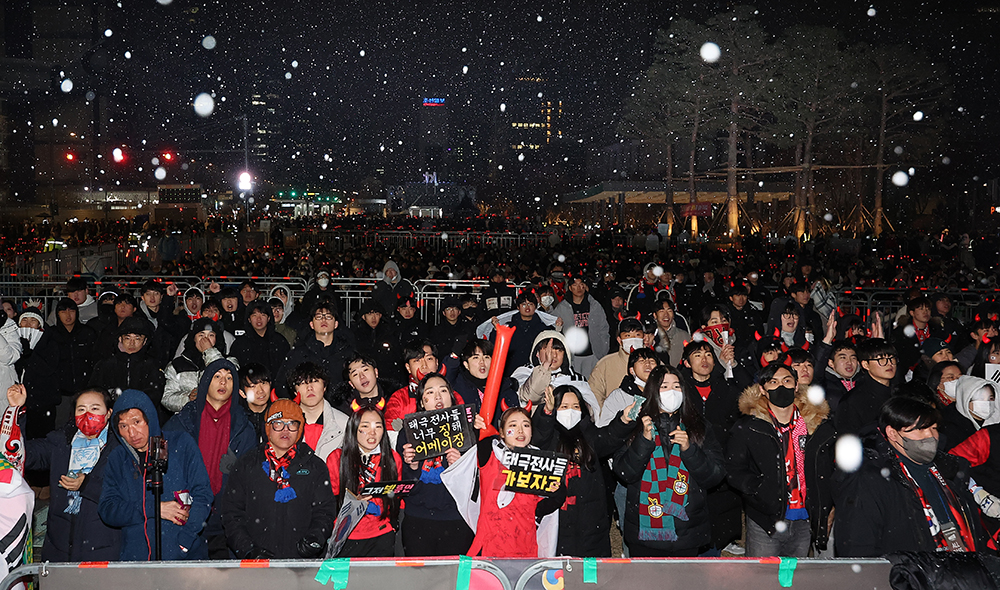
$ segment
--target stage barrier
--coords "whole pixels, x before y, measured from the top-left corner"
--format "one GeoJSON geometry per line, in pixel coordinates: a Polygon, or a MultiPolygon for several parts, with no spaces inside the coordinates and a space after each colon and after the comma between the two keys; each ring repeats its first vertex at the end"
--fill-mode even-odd
{"type": "Polygon", "coordinates": [[[0,583],[0,590],[9,590],[20,582],[36,581],[38,590],[60,589],[93,590],[124,588],[131,590],[155,590],[165,588],[184,588],[188,590],[222,590],[255,588],[357,590],[396,588],[410,590],[577,590],[628,589],[729,590],[797,588],[806,590],[889,589],[890,562],[881,559],[833,560],[781,558],[631,559],[591,559],[565,558],[541,560],[474,559],[462,558],[394,559],[341,559],[309,561],[287,560],[192,562],[37,564],[17,568],[0,583]]]}

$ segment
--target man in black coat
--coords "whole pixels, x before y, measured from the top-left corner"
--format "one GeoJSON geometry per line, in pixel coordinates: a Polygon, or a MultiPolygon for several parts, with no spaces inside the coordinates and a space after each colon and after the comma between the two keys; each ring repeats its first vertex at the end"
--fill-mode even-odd
{"type": "Polygon", "coordinates": [[[163,366],[173,359],[177,346],[186,333],[182,332],[185,327],[173,313],[172,298],[170,306],[163,303],[166,290],[163,284],[149,279],[141,288],[139,304],[136,314],[145,317],[154,330],[149,337],[149,354],[163,366]]]}
{"type": "Polygon", "coordinates": [[[153,332],[152,326],[142,317],[133,316],[126,319],[119,328],[119,348],[109,357],[103,359],[97,363],[89,381],[89,386],[110,391],[117,389],[125,390],[134,389],[144,392],[154,403],[162,421],[166,422],[170,415],[161,405],[164,383],[164,375],[160,364],[148,354],[150,338],[153,332]]]}
{"type": "MultiPolygon", "coordinates": [[[[443,360],[458,357],[475,330],[475,326],[469,323],[462,314],[462,306],[460,300],[456,297],[447,297],[442,301],[440,323],[431,329],[430,338],[436,347],[443,360]]],[[[404,344],[412,341],[407,339],[404,344]]]]}
{"type": "Polygon", "coordinates": [[[290,350],[289,342],[283,336],[276,332],[271,306],[263,300],[258,299],[250,303],[246,309],[246,331],[235,340],[229,354],[237,359],[241,367],[254,363],[264,365],[273,374],[277,372],[283,360],[290,350]]]}
{"type": "Polygon", "coordinates": [[[332,532],[338,512],[326,464],[315,455],[310,447],[301,441],[305,420],[301,409],[292,400],[277,400],[267,410],[265,419],[268,442],[247,453],[237,461],[228,480],[223,511],[223,520],[228,546],[237,557],[248,559],[271,559],[316,558],[322,555],[326,542],[332,532]]]}
{"type": "Polygon", "coordinates": [[[879,416],[878,429],[865,437],[860,467],[852,472],[837,471],[835,475],[835,542],[838,557],[877,557],[901,551],[934,552],[972,552],[984,549],[983,536],[978,508],[968,489],[970,467],[965,459],[941,452],[938,448],[937,422],[941,416],[934,407],[920,400],[906,396],[896,396],[884,405],[879,416]]]}
{"type": "Polygon", "coordinates": [[[357,321],[352,328],[355,339],[356,350],[374,359],[382,372],[384,377],[396,381],[402,380],[404,374],[399,364],[402,354],[402,350],[397,332],[390,318],[386,316],[381,304],[371,297],[362,304],[357,321]]]}
{"type": "Polygon", "coordinates": [[[881,407],[890,397],[894,388],[894,381],[897,376],[898,359],[894,347],[883,339],[871,338],[861,343],[856,354],[860,360],[861,368],[858,373],[854,388],[840,400],[835,418],[838,433],[864,434],[877,421],[881,407]]]}
{"type": "Polygon", "coordinates": [[[332,304],[322,299],[311,312],[309,326],[314,333],[300,335],[295,347],[289,352],[272,382],[279,397],[290,398],[294,396],[294,392],[288,391],[286,382],[288,374],[299,364],[308,361],[321,366],[329,377],[326,388],[328,398],[342,381],[343,367],[347,359],[353,355],[356,349],[354,337],[350,331],[340,326],[332,304]]]}

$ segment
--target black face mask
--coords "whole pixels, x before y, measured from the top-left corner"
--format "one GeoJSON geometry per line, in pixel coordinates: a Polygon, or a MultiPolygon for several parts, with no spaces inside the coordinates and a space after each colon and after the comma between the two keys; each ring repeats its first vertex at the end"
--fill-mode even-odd
{"type": "Polygon", "coordinates": [[[778,388],[768,391],[768,396],[770,403],[779,408],[785,408],[789,406],[794,402],[795,396],[795,390],[785,386],[779,386],[778,388]]]}

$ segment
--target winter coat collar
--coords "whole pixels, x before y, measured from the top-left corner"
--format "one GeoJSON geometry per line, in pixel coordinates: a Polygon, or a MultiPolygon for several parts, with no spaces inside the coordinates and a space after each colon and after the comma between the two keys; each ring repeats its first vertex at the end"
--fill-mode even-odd
{"type": "MultiPolygon", "coordinates": [[[[798,409],[801,416],[805,419],[808,433],[812,434],[816,429],[829,415],[830,411],[828,403],[824,401],[819,405],[815,405],[809,402],[807,395],[808,386],[799,385],[794,403],[798,409]]],[[[742,414],[762,420],[770,424],[772,420],[767,399],[760,392],[759,385],[753,384],[745,389],[739,398],[739,408],[742,414]]]]}

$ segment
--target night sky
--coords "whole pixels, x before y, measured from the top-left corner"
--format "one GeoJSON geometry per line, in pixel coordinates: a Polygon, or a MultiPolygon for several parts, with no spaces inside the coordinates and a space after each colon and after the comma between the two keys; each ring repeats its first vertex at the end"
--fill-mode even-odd
{"type": "MultiPolygon", "coordinates": [[[[614,130],[633,79],[650,65],[655,31],[679,16],[701,21],[734,5],[726,2],[531,2],[500,0],[469,2],[430,0],[421,2],[281,0],[197,2],[186,0],[143,0],[109,8],[108,26],[123,32],[113,38],[118,49],[131,51],[131,58],[120,63],[122,76],[114,92],[115,109],[121,109],[113,133],[130,140],[183,147],[228,147],[239,141],[234,125],[201,137],[170,139],[179,130],[227,120],[244,112],[254,89],[276,95],[283,140],[274,150],[273,178],[332,185],[355,182],[383,168],[387,182],[419,179],[412,161],[420,96],[448,95],[452,116],[482,128],[480,150],[488,152],[489,130],[516,77],[532,73],[549,79],[549,92],[567,102],[566,132],[585,150],[617,141],[614,130]],[[190,104],[203,91],[215,96],[215,110],[207,120],[196,116],[190,104]],[[202,42],[211,34],[217,45],[207,50],[202,42]]],[[[995,89],[1000,58],[996,45],[1000,3],[989,0],[865,2],[851,0],[759,2],[760,22],[772,36],[795,24],[829,25],[843,32],[851,42],[908,43],[945,63],[955,83],[954,102],[963,139],[953,157],[955,174],[995,176],[1000,126],[995,89]]]]}

